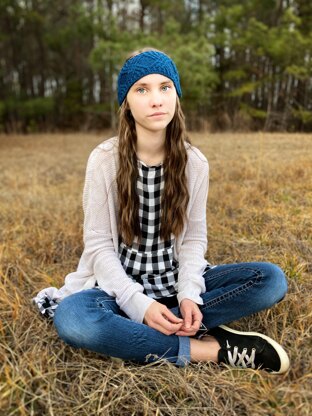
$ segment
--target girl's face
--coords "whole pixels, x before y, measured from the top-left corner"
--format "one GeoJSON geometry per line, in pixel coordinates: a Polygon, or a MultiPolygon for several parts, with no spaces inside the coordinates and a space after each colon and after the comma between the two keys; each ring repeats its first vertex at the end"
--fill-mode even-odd
{"type": "Polygon", "coordinates": [[[139,128],[154,132],[164,130],[171,121],[175,113],[177,94],[174,84],[168,77],[158,74],[149,74],[136,82],[130,89],[127,95],[127,101],[136,124],[137,129],[139,128]]]}

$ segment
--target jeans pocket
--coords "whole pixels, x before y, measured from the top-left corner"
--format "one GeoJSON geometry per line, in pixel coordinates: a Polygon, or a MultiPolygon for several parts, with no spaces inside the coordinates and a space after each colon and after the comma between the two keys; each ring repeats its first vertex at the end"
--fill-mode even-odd
{"type": "Polygon", "coordinates": [[[100,308],[106,311],[111,311],[115,313],[119,313],[119,308],[114,297],[112,296],[107,295],[103,295],[96,298],[96,305],[100,308]]]}

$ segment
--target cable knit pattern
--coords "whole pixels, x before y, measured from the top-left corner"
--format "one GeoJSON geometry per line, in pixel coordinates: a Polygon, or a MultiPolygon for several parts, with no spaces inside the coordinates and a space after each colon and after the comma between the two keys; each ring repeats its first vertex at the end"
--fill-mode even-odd
{"type": "MultiPolygon", "coordinates": [[[[84,249],[76,271],[67,275],[65,279],[65,284],[54,297],[61,301],[64,297],[81,290],[92,288],[97,281],[100,288],[115,298],[118,305],[131,319],[137,322],[142,322],[147,309],[154,300],[143,293],[143,286],[130,279],[125,272],[118,257],[117,204],[117,194],[116,177],[118,166],[118,139],[114,137],[97,146],[90,155],[87,166],[85,184],[83,195],[84,223],[84,249]]],[[[186,143],[188,158],[186,170],[188,187],[190,196],[187,212],[188,221],[179,237],[175,239],[174,252],[175,258],[179,263],[178,292],[177,296],[179,303],[185,298],[191,299],[198,304],[203,304],[200,294],[205,292],[205,284],[202,275],[207,263],[204,257],[207,249],[206,206],[208,191],[208,162],[204,155],[196,148],[186,143]]]]}
{"type": "Polygon", "coordinates": [[[164,53],[156,51],[146,51],[135,56],[127,60],[121,70],[118,77],[118,101],[120,106],[125,98],[129,90],[134,83],[145,76],[151,74],[160,74],[166,76],[172,80],[175,86],[178,96],[181,97],[182,95],[178,71],[174,62],[164,53]]]}

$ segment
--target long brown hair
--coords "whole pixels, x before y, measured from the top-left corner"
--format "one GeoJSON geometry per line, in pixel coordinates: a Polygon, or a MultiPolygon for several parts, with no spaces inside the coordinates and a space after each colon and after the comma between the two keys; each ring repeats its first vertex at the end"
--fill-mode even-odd
{"type": "MultiPolygon", "coordinates": [[[[185,142],[190,143],[186,133],[185,118],[181,108],[179,98],[177,97],[175,113],[173,118],[166,129],[165,152],[165,158],[163,163],[164,171],[164,187],[161,199],[161,219],[160,236],[164,241],[169,240],[172,232],[176,237],[182,232],[184,224],[186,220],[186,211],[189,199],[186,174],[187,154],[185,142]]],[[[118,131],[119,143],[118,147],[119,161],[119,166],[117,174],[118,206],[118,221],[119,233],[125,244],[131,245],[136,235],[140,241],[141,235],[141,231],[139,219],[139,197],[137,193],[136,187],[138,175],[138,169],[136,151],[137,136],[136,132],[135,123],[126,98],[119,109],[119,122],[118,131]]],[[[138,54],[148,50],[157,50],[152,48],[144,48],[131,54],[128,59],[138,54]]]]}

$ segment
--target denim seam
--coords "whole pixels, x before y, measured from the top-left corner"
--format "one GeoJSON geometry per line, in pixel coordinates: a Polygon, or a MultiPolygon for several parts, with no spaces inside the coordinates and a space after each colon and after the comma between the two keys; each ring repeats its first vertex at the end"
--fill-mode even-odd
{"type": "MultiPolygon", "coordinates": [[[[238,268],[236,267],[234,268],[227,268],[226,270],[222,270],[220,271],[212,277],[210,279],[207,275],[206,277],[206,273],[208,274],[209,270],[203,275],[204,279],[211,280],[215,280],[213,279],[221,277],[229,273],[238,271],[238,268]]],[[[246,270],[255,272],[259,275],[262,275],[261,270],[253,268],[247,267],[241,267],[240,266],[239,271],[243,271],[246,270]]]]}
{"type": "MultiPolygon", "coordinates": [[[[209,301],[203,305],[200,309],[204,311],[205,310],[211,307],[213,307],[238,295],[245,292],[249,289],[256,284],[257,284],[263,279],[263,275],[259,269],[241,268],[241,270],[251,270],[255,272],[256,276],[242,286],[236,288],[229,292],[209,301]]],[[[229,270],[229,269],[225,272],[221,271],[223,272],[218,273],[218,276],[228,273],[233,269],[229,270]]],[[[237,269],[234,270],[237,271],[237,269]]]]}

